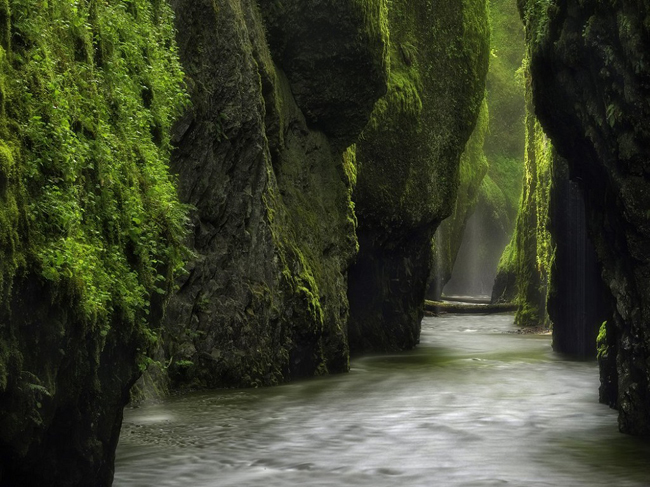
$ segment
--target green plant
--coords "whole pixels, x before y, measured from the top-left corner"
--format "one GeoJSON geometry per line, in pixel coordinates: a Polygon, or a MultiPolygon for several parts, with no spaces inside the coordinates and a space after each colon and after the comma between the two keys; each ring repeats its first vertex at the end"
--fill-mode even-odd
{"type": "Polygon", "coordinates": [[[607,323],[607,321],[603,321],[600,327],[596,342],[597,346],[597,358],[599,359],[606,358],[608,353],[607,323]]]}
{"type": "MultiPolygon", "coordinates": [[[[186,232],[186,210],[178,201],[174,183],[168,172],[171,122],[188,102],[174,40],[172,9],[162,0],[121,0],[107,3],[90,0],[14,0],[9,5],[13,43],[0,49],[0,82],[3,104],[0,125],[0,196],[11,205],[0,210],[0,261],[13,263],[0,265],[5,302],[17,272],[36,273],[49,283],[55,299],[69,299],[77,316],[105,336],[114,320],[139,326],[146,325],[152,293],[166,294],[170,288],[173,272],[179,270],[187,253],[182,243],[186,232]]],[[[144,334],[154,340],[154,332],[144,334]]]]}

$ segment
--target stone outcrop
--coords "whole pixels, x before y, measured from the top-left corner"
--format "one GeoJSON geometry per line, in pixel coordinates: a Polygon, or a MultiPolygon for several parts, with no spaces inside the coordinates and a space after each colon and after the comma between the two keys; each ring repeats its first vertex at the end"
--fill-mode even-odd
{"type": "Polygon", "coordinates": [[[185,215],[168,174],[169,136],[172,120],[183,104],[182,73],[173,46],[172,12],[166,4],[156,1],[138,0],[131,2],[0,2],[0,486],[107,486],[112,484],[114,453],[130,388],[146,364],[144,353],[155,342],[164,296],[172,286],[172,268],[181,265],[185,215]]]}
{"type": "Polygon", "coordinates": [[[614,1],[586,1],[568,0],[563,2],[520,2],[523,17],[526,21],[528,40],[532,53],[531,64],[536,112],[559,153],[568,160],[570,177],[579,183],[584,193],[588,226],[602,267],[602,276],[614,299],[615,306],[612,326],[606,327],[609,358],[615,356],[616,374],[607,368],[602,373],[606,381],[617,375],[617,402],[619,413],[619,426],[622,432],[650,436],[650,333],[647,326],[650,321],[650,163],[650,66],[646,57],[650,47],[649,2],[640,0],[614,1]]]}
{"type": "Polygon", "coordinates": [[[386,92],[386,38],[384,1],[321,1],[255,2],[247,0],[174,0],[180,56],[191,88],[192,107],[175,128],[172,167],[179,177],[180,198],[195,208],[191,215],[194,228],[189,245],[197,254],[170,305],[165,320],[164,354],[174,385],[194,387],[250,386],[275,384],[297,377],[348,370],[348,333],[347,268],[357,252],[356,221],[350,196],[356,176],[354,152],[346,150],[367,122],[375,101],[386,92]]]}
{"type": "Polygon", "coordinates": [[[354,197],[359,223],[358,232],[360,253],[349,275],[349,292],[351,315],[349,331],[350,345],[354,351],[410,349],[418,342],[425,294],[431,259],[431,240],[439,223],[451,213],[459,181],[459,158],[474,127],[483,97],[488,59],[488,36],[486,1],[480,0],[430,2],[401,0],[391,2],[388,19],[390,35],[390,75],[387,94],[378,102],[357,146],[358,179],[354,197]]]}

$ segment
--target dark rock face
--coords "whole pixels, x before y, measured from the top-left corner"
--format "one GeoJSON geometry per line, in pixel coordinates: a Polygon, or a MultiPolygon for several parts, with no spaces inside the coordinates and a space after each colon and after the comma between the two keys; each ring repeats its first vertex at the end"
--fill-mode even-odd
{"type": "Polygon", "coordinates": [[[244,0],[175,0],[180,55],[192,88],[193,107],[177,126],[172,166],[179,175],[181,199],[195,207],[191,245],[197,255],[167,311],[165,347],[175,385],[210,387],[268,385],[297,377],[348,370],[346,270],[356,252],[355,219],[350,197],[355,176],[354,154],[345,150],[369,117],[373,103],[385,91],[384,36],[380,28],[383,2],[261,2],[259,11],[255,2],[244,0]],[[267,48],[266,30],[270,35],[271,49],[267,48]]]}
{"type": "Polygon", "coordinates": [[[515,302],[517,292],[516,283],[516,274],[513,268],[499,268],[493,286],[491,300],[491,304],[498,304],[511,303],[515,302]]]}
{"type": "MultiPolygon", "coordinates": [[[[650,435],[650,271],[650,96],[650,67],[646,58],[650,48],[650,3],[646,1],[585,1],[569,0],[565,2],[552,2],[547,13],[536,10],[534,2],[521,2],[523,16],[527,19],[529,42],[532,47],[531,69],[533,74],[535,103],[538,115],[561,155],[568,160],[571,178],[580,182],[584,192],[588,224],[603,270],[603,277],[615,300],[614,327],[607,327],[608,341],[614,342],[618,380],[619,427],[623,432],[641,435],[650,435]]],[[[604,370],[604,377],[613,375],[604,370]]]]}
{"type": "Polygon", "coordinates": [[[547,310],[553,325],[553,350],[580,358],[596,358],[596,340],[601,324],[611,318],[610,296],[602,281],[596,253],[593,244],[587,235],[586,220],[582,191],[577,183],[568,179],[568,172],[565,161],[558,157],[555,162],[553,181],[551,190],[550,229],[555,245],[555,254],[551,271],[551,284],[547,299],[547,310]]]}
{"type": "Polygon", "coordinates": [[[358,135],[367,123],[377,98],[385,92],[387,75],[384,63],[388,39],[388,32],[385,25],[386,5],[384,0],[365,1],[361,0],[326,2],[298,0],[291,0],[281,3],[265,0],[260,3],[274,60],[288,78],[292,93],[308,124],[317,127],[328,135],[339,149],[344,149],[356,141],[358,135]]]}
{"type": "Polygon", "coordinates": [[[11,316],[3,309],[0,313],[0,322],[10,324],[3,329],[0,353],[7,358],[7,382],[0,397],[0,485],[10,487],[112,485],[114,454],[119,436],[124,405],[128,402],[129,390],[140,374],[136,364],[140,339],[129,332],[110,333],[106,340],[83,327],[65,303],[52,305],[52,294],[36,280],[15,282],[21,294],[14,294],[11,316]]]}
{"type": "Polygon", "coordinates": [[[182,72],[175,52],[171,10],[165,2],[138,0],[131,2],[0,2],[0,486],[101,486],[112,484],[114,455],[122,420],[122,411],[159,326],[164,296],[173,283],[172,268],[181,265],[184,213],[168,175],[169,137],[172,119],[183,103],[182,72]]]}
{"type": "Polygon", "coordinates": [[[390,76],[387,94],[378,103],[357,147],[359,177],[354,196],[359,224],[360,255],[349,273],[349,295],[351,310],[349,333],[351,347],[354,351],[410,349],[417,344],[431,259],[431,240],[439,222],[451,213],[459,180],[458,168],[460,155],[474,127],[483,97],[488,54],[488,40],[486,4],[483,0],[429,2],[428,1],[393,1],[389,10],[390,50],[390,76]]]}

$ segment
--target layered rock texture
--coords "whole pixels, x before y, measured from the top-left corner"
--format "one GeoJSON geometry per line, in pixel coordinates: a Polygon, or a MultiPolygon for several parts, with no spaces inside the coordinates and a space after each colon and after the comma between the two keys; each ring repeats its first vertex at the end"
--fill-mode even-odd
{"type": "Polygon", "coordinates": [[[181,263],[185,216],[167,172],[170,125],[183,104],[182,74],[175,52],[171,10],[163,2],[143,0],[127,2],[74,2],[0,1],[0,486],[106,486],[112,483],[114,452],[130,388],[146,363],[143,354],[155,340],[164,296],[173,282],[171,271],[181,263]]]}
{"type": "Polygon", "coordinates": [[[390,34],[390,75],[387,94],[378,102],[357,146],[358,179],[354,197],[359,223],[358,232],[360,253],[349,275],[349,295],[351,310],[349,333],[351,348],[356,351],[410,349],[418,342],[423,305],[431,259],[431,239],[439,223],[452,212],[459,180],[459,158],[474,127],[483,97],[489,47],[486,2],[482,0],[428,2],[399,0],[391,3],[388,19],[390,34]]]}
{"type": "Polygon", "coordinates": [[[194,229],[189,245],[197,254],[167,311],[163,356],[175,386],[207,387],[270,385],[298,377],[348,370],[349,353],[347,335],[348,308],[346,271],[358,249],[351,193],[356,177],[354,152],[346,150],[367,122],[376,100],[386,92],[386,7],[383,1],[321,1],[255,2],[244,0],[174,0],[180,53],[191,90],[193,105],[174,130],[173,170],[178,173],[181,199],[195,208],[192,214],[194,229]]]}
{"type": "Polygon", "coordinates": [[[604,361],[603,380],[611,382],[616,377],[617,388],[612,388],[618,407],[620,431],[641,435],[650,435],[650,333],[647,328],[650,317],[650,207],[649,175],[650,171],[650,67],[647,56],[650,51],[650,3],[646,1],[585,1],[569,0],[565,2],[520,1],[520,6],[527,25],[536,112],[559,152],[568,161],[570,177],[579,183],[584,193],[587,221],[602,267],[602,275],[615,301],[613,323],[603,328],[606,335],[601,341],[609,360],[604,361]]]}

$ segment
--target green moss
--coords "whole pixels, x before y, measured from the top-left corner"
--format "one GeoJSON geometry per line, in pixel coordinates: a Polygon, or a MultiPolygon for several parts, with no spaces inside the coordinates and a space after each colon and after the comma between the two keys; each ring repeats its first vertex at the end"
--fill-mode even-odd
{"type": "Polygon", "coordinates": [[[388,22],[388,4],[390,0],[353,0],[353,3],[357,4],[364,15],[364,25],[367,31],[367,35],[369,39],[379,38],[384,47],[382,58],[387,61],[388,59],[388,49],[390,36],[388,22]]]}
{"type": "Polygon", "coordinates": [[[519,212],[516,225],[513,250],[516,264],[517,298],[519,308],[515,317],[515,323],[524,326],[550,325],[550,321],[546,312],[546,298],[554,250],[554,246],[548,227],[550,198],[554,152],[552,145],[534,114],[529,71],[526,75],[527,82],[526,149],[524,184],[519,212]]]}
{"type": "Polygon", "coordinates": [[[480,204],[484,211],[484,215],[489,216],[491,227],[499,230],[501,245],[510,239],[512,234],[519,209],[524,168],[525,130],[525,85],[521,72],[522,61],[525,53],[525,47],[523,27],[515,2],[508,0],[491,0],[489,9],[491,26],[490,48],[491,46],[490,65],[487,78],[487,97],[490,110],[489,131],[485,138],[484,150],[489,162],[489,169],[481,187],[480,204]]]}
{"type": "Polygon", "coordinates": [[[607,358],[609,344],[608,346],[607,327],[607,321],[604,321],[601,325],[599,331],[596,341],[597,349],[597,357],[599,360],[602,359],[607,358]]]}
{"type": "MultiPolygon", "coordinates": [[[[387,94],[376,104],[370,120],[357,144],[358,180],[354,195],[359,222],[360,254],[356,264],[350,271],[350,291],[351,309],[350,340],[357,350],[392,350],[412,347],[417,342],[425,287],[430,268],[432,236],[439,223],[453,212],[461,177],[474,180],[469,174],[460,175],[460,157],[474,129],[483,102],[489,49],[486,2],[446,0],[441,2],[394,0],[389,5],[390,50],[390,71],[387,94]]],[[[476,197],[476,189],[468,200],[476,197]]]]}
{"type": "Polygon", "coordinates": [[[488,173],[481,182],[480,191],[480,199],[489,210],[491,212],[492,220],[497,223],[507,221],[508,217],[508,202],[503,190],[498,186],[490,176],[488,173]]]}
{"type": "Polygon", "coordinates": [[[432,278],[439,281],[441,288],[450,278],[462,240],[467,221],[475,209],[488,169],[487,159],[483,151],[483,147],[488,128],[489,114],[487,102],[487,98],[484,98],[475,128],[470,137],[460,158],[460,180],[456,199],[451,216],[443,221],[438,228],[433,243],[433,251],[434,259],[432,269],[432,278]]]}
{"type": "Polygon", "coordinates": [[[489,169],[481,189],[481,198],[490,210],[495,213],[495,223],[503,228],[506,234],[511,234],[519,208],[522,188],[524,165],[523,160],[504,157],[491,157],[489,161],[489,169]]]}
{"type": "Polygon", "coordinates": [[[152,292],[166,293],[171,283],[171,271],[182,265],[185,211],[178,201],[167,167],[170,149],[169,136],[171,123],[185,102],[181,70],[175,50],[172,11],[165,1],[126,0],[109,3],[55,0],[22,0],[11,2],[9,15],[0,8],[0,19],[10,18],[14,42],[0,61],[4,107],[0,127],[0,186],[2,235],[0,239],[1,282],[6,290],[21,266],[21,273],[34,273],[50,284],[56,299],[70,300],[77,317],[105,335],[116,318],[126,324],[145,325],[152,292]]]}
{"type": "Polygon", "coordinates": [[[486,4],[466,1],[460,9],[456,3],[422,7],[406,2],[393,2],[389,9],[390,39],[390,73],[387,94],[379,100],[357,147],[360,179],[355,199],[362,203],[362,212],[372,213],[375,219],[382,211],[385,226],[394,226],[396,221],[407,226],[417,226],[433,218],[443,218],[451,212],[459,180],[458,157],[474,126],[483,98],[483,87],[487,57],[486,42],[489,36],[485,20],[486,4]],[[455,104],[461,99],[468,104],[469,110],[459,110],[455,104]]]}
{"type": "Polygon", "coordinates": [[[0,249],[6,249],[3,257],[0,261],[0,296],[5,306],[11,290],[11,279],[20,265],[24,265],[24,255],[20,250],[20,241],[19,228],[21,224],[21,216],[18,204],[24,203],[24,192],[19,180],[13,152],[4,142],[0,141],[0,249]]]}
{"type": "Polygon", "coordinates": [[[557,7],[554,4],[553,0],[517,0],[518,6],[525,24],[527,33],[531,47],[543,40],[547,31],[550,18],[557,7]]]}
{"type": "Polygon", "coordinates": [[[505,248],[503,252],[499,261],[498,268],[498,274],[503,273],[505,274],[514,273],[516,268],[516,248],[514,238],[508,244],[505,248]]]}
{"type": "MultiPolygon", "coordinates": [[[[485,151],[490,161],[491,171],[493,166],[499,167],[500,159],[513,159],[519,161],[519,168],[523,165],[525,130],[524,120],[525,112],[524,92],[525,88],[522,77],[517,74],[521,67],[525,49],[523,25],[515,4],[512,0],[491,0],[489,8],[491,27],[490,49],[491,47],[490,64],[487,79],[488,102],[490,109],[490,132],[486,138],[485,151]]],[[[493,174],[493,179],[500,184],[498,175],[493,174]]],[[[518,179],[519,188],[522,184],[518,179]]]]}

